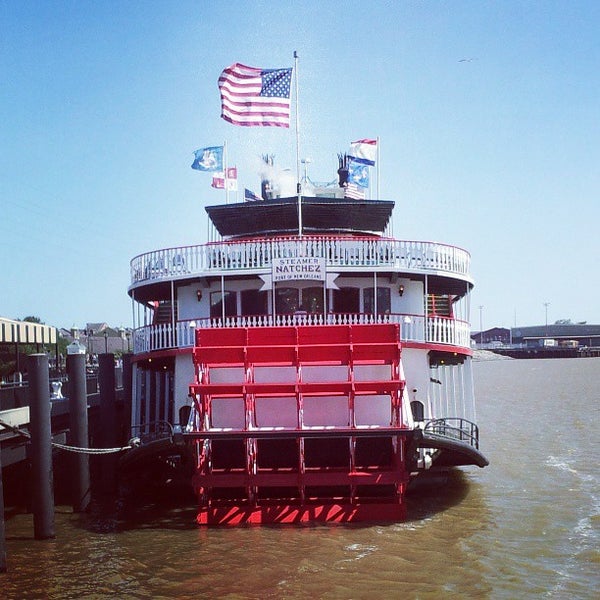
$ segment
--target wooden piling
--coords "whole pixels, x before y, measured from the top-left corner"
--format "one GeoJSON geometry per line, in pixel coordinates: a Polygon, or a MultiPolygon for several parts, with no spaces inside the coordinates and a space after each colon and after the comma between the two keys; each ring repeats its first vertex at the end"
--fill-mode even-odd
{"type": "Polygon", "coordinates": [[[122,355],[123,381],[123,417],[122,421],[126,434],[125,440],[131,436],[131,420],[132,398],[132,379],[133,369],[132,354],[128,353],[122,355]]]}
{"type": "MultiPolygon", "coordinates": [[[[100,392],[100,427],[101,437],[99,446],[103,448],[114,448],[117,444],[116,396],[115,389],[115,367],[113,354],[101,354],[99,358],[99,369],[98,373],[100,392]]],[[[102,457],[101,466],[101,487],[103,495],[116,495],[117,485],[117,454],[109,454],[102,457]]]]}
{"type": "Polygon", "coordinates": [[[32,472],[34,535],[35,539],[47,539],[55,537],[52,450],[51,419],[51,407],[49,385],[48,358],[46,354],[30,354],[28,358],[28,373],[29,379],[30,401],[31,454],[32,472]]]}
{"type": "Polygon", "coordinates": [[[6,544],[5,527],[4,499],[3,488],[2,471],[1,448],[0,450],[0,573],[6,572],[7,568],[6,544]]]}
{"type": "MultiPolygon", "coordinates": [[[[86,390],[86,373],[85,354],[68,354],[67,359],[67,371],[69,379],[69,393],[70,445],[80,448],[89,448],[87,395],[86,390]]],[[[89,455],[82,452],[72,454],[73,475],[72,488],[72,503],[74,512],[84,512],[88,509],[90,501],[90,478],[89,455]]]]}

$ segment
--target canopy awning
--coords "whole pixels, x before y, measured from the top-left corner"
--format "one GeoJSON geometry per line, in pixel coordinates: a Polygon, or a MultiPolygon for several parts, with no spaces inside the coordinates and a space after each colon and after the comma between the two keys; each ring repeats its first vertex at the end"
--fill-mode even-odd
{"type": "Polygon", "coordinates": [[[55,344],[57,340],[57,331],[55,327],[37,323],[22,321],[18,321],[2,318],[0,316],[0,343],[39,344],[55,344]]]}
{"type": "MultiPolygon", "coordinates": [[[[356,200],[314,197],[301,197],[302,234],[363,234],[370,235],[383,233],[389,223],[394,205],[394,201],[366,200],[356,200]]],[[[223,237],[230,238],[299,234],[298,197],[239,203],[205,207],[206,211],[217,230],[223,237]]]]}

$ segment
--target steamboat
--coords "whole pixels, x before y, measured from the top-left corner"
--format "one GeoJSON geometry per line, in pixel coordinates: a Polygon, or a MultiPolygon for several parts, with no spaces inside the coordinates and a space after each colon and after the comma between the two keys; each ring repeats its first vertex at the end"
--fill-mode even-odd
{"type": "Polygon", "coordinates": [[[133,473],[152,463],[151,479],[170,469],[185,468],[198,499],[198,524],[205,525],[401,520],[405,514],[405,496],[408,485],[425,473],[465,465],[487,466],[488,461],[480,451],[472,382],[469,315],[472,281],[468,251],[436,242],[400,240],[390,235],[393,201],[348,198],[348,184],[342,176],[331,187],[298,186],[304,193],[274,194],[272,182],[263,181],[263,199],[206,206],[210,229],[207,244],[154,250],[132,258],[129,292],[134,308],[132,411],[133,434],[142,443],[123,458],[123,470],[133,473]]]}

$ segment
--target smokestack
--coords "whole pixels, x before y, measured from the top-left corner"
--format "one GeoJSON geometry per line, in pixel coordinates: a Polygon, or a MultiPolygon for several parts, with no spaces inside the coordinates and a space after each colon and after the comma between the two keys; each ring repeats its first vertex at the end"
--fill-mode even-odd
{"type": "Polygon", "coordinates": [[[347,166],[348,158],[346,154],[338,154],[338,158],[339,166],[337,173],[338,173],[339,183],[339,187],[346,187],[348,182],[348,170],[347,166]]]}
{"type": "Polygon", "coordinates": [[[265,169],[261,182],[261,195],[263,200],[269,200],[273,198],[273,190],[272,183],[270,179],[268,174],[272,173],[272,170],[274,162],[274,155],[262,155],[263,162],[270,168],[265,169]]]}

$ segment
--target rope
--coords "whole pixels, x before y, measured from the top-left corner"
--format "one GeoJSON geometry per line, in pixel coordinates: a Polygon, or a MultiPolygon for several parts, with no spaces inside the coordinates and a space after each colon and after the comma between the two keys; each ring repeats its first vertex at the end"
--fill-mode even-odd
{"type": "MultiPolygon", "coordinates": [[[[139,444],[139,440],[132,439],[127,446],[115,448],[87,448],[71,446],[54,442],[52,442],[52,446],[66,451],[85,454],[98,455],[122,452],[132,448],[139,444]]],[[[0,426],[11,431],[16,434],[21,436],[31,441],[31,434],[27,431],[0,420],[0,426]]]]}
{"type": "Polygon", "coordinates": [[[123,447],[113,448],[85,448],[66,445],[54,442],[52,442],[52,446],[67,451],[84,454],[98,455],[105,454],[116,453],[124,451],[132,448],[134,446],[132,444],[123,447]]]}

